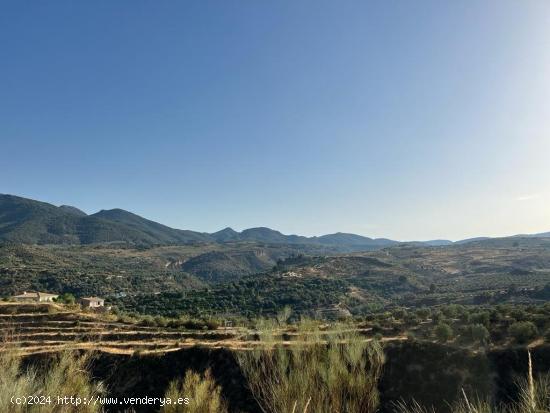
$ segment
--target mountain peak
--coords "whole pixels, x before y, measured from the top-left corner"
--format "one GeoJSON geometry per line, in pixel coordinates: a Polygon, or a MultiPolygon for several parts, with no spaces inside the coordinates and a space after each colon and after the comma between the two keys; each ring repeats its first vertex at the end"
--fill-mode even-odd
{"type": "Polygon", "coordinates": [[[241,235],[230,227],[227,227],[214,233],[210,234],[215,241],[220,242],[236,241],[240,239],[239,235],[241,235]]]}
{"type": "Polygon", "coordinates": [[[67,205],[62,205],[58,207],[60,208],[59,209],[63,211],[74,215],[83,217],[88,215],[83,211],[73,206],[67,205]]]}

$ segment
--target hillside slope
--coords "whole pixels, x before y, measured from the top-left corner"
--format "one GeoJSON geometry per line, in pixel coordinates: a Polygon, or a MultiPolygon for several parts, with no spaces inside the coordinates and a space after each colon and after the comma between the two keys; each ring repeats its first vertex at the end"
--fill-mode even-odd
{"type": "Polygon", "coordinates": [[[121,210],[102,211],[92,215],[87,215],[73,207],[62,206],[58,207],[47,203],[10,195],[0,195],[0,240],[18,243],[35,244],[84,244],[118,242],[123,242],[148,245],[159,244],[184,243],[202,241],[212,241],[208,235],[189,231],[176,230],[143,218],[131,213],[121,210]]]}
{"type": "Polygon", "coordinates": [[[207,234],[186,230],[175,229],[144,218],[130,212],[120,209],[113,209],[109,210],[103,210],[90,216],[102,219],[117,224],[121,224],[141,234],[145,234],[157,243],[162,244],[173,244],[193,242],[213,242],[212,238],[207,234]]]}

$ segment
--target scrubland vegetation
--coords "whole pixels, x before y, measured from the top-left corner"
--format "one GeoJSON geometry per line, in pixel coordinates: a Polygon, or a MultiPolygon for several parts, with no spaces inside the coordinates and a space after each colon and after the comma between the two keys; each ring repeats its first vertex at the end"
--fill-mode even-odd
{"type": "Polygon", "coordinates": [[[430,307],[452,303],[464,305],[537,304],[550,300],[550,244],[548,239],[513,238],[439,247],[430,247],[404,244],[390,247],[383,250],[340,254],[308,246],[256,243],[206,244],[147,247],[140,248],[129,245],[49,246],[0,244],[0,288],[4,296],[27,290],[37,290],[76,295],[100,295],[124,311],[175,317],[181,314],[204,317],[235,315],[250,318],[273,316],[285,306],[292,306],[296,314],[315,317],[318,312],[339,306],[357,317],[397,306],[415,308],[430,307]]]}
{"type": "Polygon", "coordinates": [[[102,394],[105,390],[100,383],[91,381],[91,375],[87,369],[91,355],[71,352],[63,352],[56,354],[54,358],[44,365],[40,365],[27,367],[23,366],[21,357],[16,354],[13,347],[8,344],[3,346],[0,350],[0,411],[17,413],[21,412],[44,413],[75,413],[79,412],[92,413],[101,412],[101,406],[91,404],[87,405],[81,404],[77,406],[69,403],[62,405],[57,403],[57,396],[68,397],[91,398],[102,394]],[[19,404],[13,400],[19,398],[19,404]]]}
{"type": "Polygon", "coordinates": [[[237,357],[252,392],[263,412],[342,412],[375,412],[378,405],[377,381],[385,358],[378,341],[367,342],[354,332],[337,332],[321,337],[317,329],[306,322],[298,326],[300,333],[295,339],[296,343],[288,348],[279,345],[273,341],[273,329],[268,329],[263,331],[259,338],[270,348],[259,347],[253,350],[239,353],[237,357]]]}
{"type": "Polygon", "coordinates": [[[505,304],[493,306],[466,306],[453,304],[433,307],[425,307],[414,309],[398,308],[357,318],[359,325],[372,328],[373,333],[377,333],[383,336],[392,336],[404,334],[410,339],[425,340],[436,340],[443,343],[450,343],[457,346],[468,347],[502,346],[520,344],[525,344],[537,339],[546,340],[550,339],[550,302],[542,305],[521,305],[505,304]]]}
{"type": "MultiPolygon", "coordinates": [[[[424,392],[422,406],[409,398],[389,409],[379,390],[384,373],[384,352],[402,343],[412,352],[398,369],[415,368],[414,356],[425,349],[441,349],[441,353],[454,353],[459,363],[463,354],[486,355],[501,351],[547,346],[550,339],[550,245],[547,239],[493,240],[441,247],[402,244],[377,251],[334,254],[311,247],[246,243],[146,246],[124,245],[48,246],[0,244],[0,286],[4,300],[9,301],[9,295],[25,290],[39,290],[61,294],[56,304],[18,306],[10,302],[0,306],[1,328],[14,330],[15,351],[2,353],[2,391],[53,392],[58,385],[67,393],[79,391],[97,393],[105,390],[89,373],[83,351],[98,350],[113,355],[139,359],[192,348],[223,349],[231,352],[238,374],[255,406],[249,411],[271,413],[364,412],[387,411],[420,413],[434,410],[424,392]],[[113,311],[103,314],[82,310],[76,300],[83,295],[102,295],[113,311]],[[29,370],[18,356],[62,353],[45,368],[32,364],[29,370]]],[[[452,413],[531,413],[548,411],[548,378],[542,374],[522,375],[520,400],[489,399],[490,394],[477,395],[471,382],[458,399],[450,389],[446,394],[452,413]]],[[[160,389],[168,395],[183,393],[195,400],[188,406],[166,406],[163,411],[204,413],[236,411],[227,397],[227,382],[221,383],[219,374],[204,367],[183,369],[173,383],[160,389]]],[[[453,384],[460,383],[465,371],[437,371],[443,366],[431,365],[422,374],[448,374],[453,384]]]]}
{"type": "MultiPolygon", "coordinates": [[[[380,331],[385,334],[384,326],[375,331],[347,322],[330,324],[313,320],[292,321],[292,314],[288,308],[273,319],[258,319],[250,328],[254,333],[256,345],[233,349],[242,376],[259,409],[266,413],[327,412],[371,413],[379,410],[379,381],[385,359],[380,331]]],[[[62,351],[46,364],[32,364],[29,369],[12,346],[6,344],[0,353],[0,367],[4,373],[0,376],[0,391],[2,403],[10,403],[5,396],[39,394],[87,396],[105,393],[107,389],[93,378],[89,370],[90,353],[62,351]]],[[[208,413],[232,411],[228,400],[224,399],[224,390],[209,369],[181,371],[180,377],[166,387],[166,397],[190,397],[190,404],[185,406],[165,406],[162,412],[183,412],[208,413]]],[[[549,411],[550,377],[543,375],[534,376],[530,367],[528,375],[520,378],[520,400],[497,406],[494,401],[486,399],[477,400],[477,394],[463,393],[450,410],[454,413],[532,413],[549,411]]],[[[430,341],[460,342],[453,329],[453,320],[472,320],[472,331],[481,339],[476,348],[484,348],[482,341],[488,339],[484,333],[495,317],[494,311],[449,306],[435,310],[421,309],[414,312],[421,324],[431,327],[430,341]],[[484,326],[481,334],[476,326],[484,326]]],[[[548,310],[548,306],[537,308],[517,308],[513,306],[498,309],[505,318],[514,315],[514,320],[509,323],[509,330],[520,334],[521,340],[514,338],[518,344],[531,329],[527,324],[548,310]]],[[[0,411],[79,412],[91,412],[100,411],[97,406],[66,406],[65,410],[48,410],[47,406],[34,410],[17,409],[7,410],[0,406],[0,411]]],[[[396,413],[419,413],[433,411],[432,407],[402,402],[393,406],[396,413]]],[[[388,319],[407,319],[408,311],[398,308],[388,319]]],[[[381,314],[369,318],[371,323],[383,321],[381,314]]],[[[133,357],[144,357],[140,351],[133,357]]],[[[144,320],[133,320],[138,324],[144,320]]]]}
{"type": "Polygon", "coordinates": [[[171,382],[166,392],[165,397],[174,400],[183,395],[190,400],[188,405],[169,405],[165,406],[161,409],[161,413],[227,413],[228,409],[227,405],[221,395],[221,389],[216,383],[210,371],[208,370],[202,374],[192,371],[187,372],[184,379],[171,382]]]}

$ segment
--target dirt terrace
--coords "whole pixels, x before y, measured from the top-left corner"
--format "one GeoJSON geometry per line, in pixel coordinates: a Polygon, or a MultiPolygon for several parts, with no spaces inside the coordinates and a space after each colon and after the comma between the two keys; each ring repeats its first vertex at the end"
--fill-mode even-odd
{"type": "MultiPolygon", "coordinates": [[[[242,327],[220,328],[212,331],[202,330],[188,330],[163,327],[154,327],[118,321],[112,315],[83,312],[66,308],[55,304],[28,304],[0,303],[0,328],[4,333],[4,345],[0,346],[0,350],[12,349],[24,355],[55,352],[62,350],[96,350],[116,354],[135,354],[164,353],[195,346],[241,350],[249,349],[255,346],[265,344],[258,341],[255,333],[242,327]]],[[[275,334],[280,335],[278,343],[288,346],[302,343],[294,332],[281,330],[275,334]]],[[[407,338],[399,336],[382,339],[386,341],[403,340],[407,338]]],[[[360,334],[367,334],[369,329],[356,329],[360,334]]]]}
{"type": "Polygon", "coordinates": [[[221,328],[214,331],[197,331],[144,326],[112,320],[113,316],[68,310],[56,304],[23,304],[1,303],[0,308],[0,327],[4,335],[4,349],[15,348],[23,354],[33,354],[50,352],[68,349],[79,349],[98,350],[120,354],[165,352],[198,345],[213,347],[241,347],[244,343],[237,338],[244,333],[236,328],[221,328]]]}

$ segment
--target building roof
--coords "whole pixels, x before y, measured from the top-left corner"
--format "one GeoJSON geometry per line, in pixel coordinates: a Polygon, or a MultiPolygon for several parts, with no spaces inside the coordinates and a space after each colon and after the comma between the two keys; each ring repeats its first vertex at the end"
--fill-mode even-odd
{"type": "Polygon", "coordinates": [[[82,297],[81,300],[94,301],[105,301],[104,298],[96,297],[82,297]]]}
{"type": "Polygon", "coordinates": [[[54,294],[41,292],[38,292],[38,295],[42,297],[42,296],[45,297],[58,297],[58,294],[54,294]]]}
{"type": "Polygon", "coordinates": [[[28,298],[47,297],[58,297],[58,294],[54,294],[42,292],[28,292],[26,291],[21,294],[13,296],[15,298],[28,298]]]}
{"type": "Polygon", "coordinates": [[[21,294],[12,296],[15,298],[33,298],[38,297],[38,293],[36,292],[24,292],[21,294]]]}

